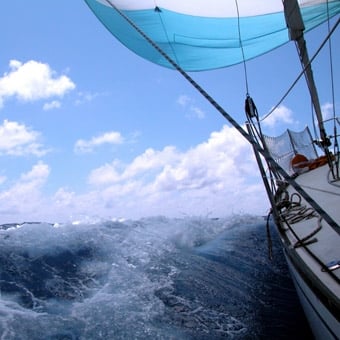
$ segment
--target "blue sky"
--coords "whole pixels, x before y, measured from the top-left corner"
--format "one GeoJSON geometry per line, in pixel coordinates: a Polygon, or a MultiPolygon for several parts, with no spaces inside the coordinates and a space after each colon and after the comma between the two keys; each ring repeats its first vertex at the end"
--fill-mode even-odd
{"type": "MultiPolygon", "coordinates": [[[[252,154],[251,148],[225,120],[180,74],[145,61],[122,46],[101,24],[82,0],[37,1],[33,5],[21,0],[3,1],[0,13],[1,48],[0,67],[0,223],[39,220],[58,222],[87,218],[136,218],[153,215],[177,216],[196,215],[224,216],[235,213],[266,214],[269,206],[252,154]]],[[[261,115],[265,115],[277,102],[300,71],[294,44],[289,44],[247,63],[249,90],[261,115]]],[[[243,109],[246,91],[242,64],[228,69],[192,74],[193,78],[204,88],[242,125],[245,120],[243,109]]],[[[302,80],[293,92],[263,127],[268,135],[281,134],[285,125],[294,130],[301,130],[310,121],[310,102],[301,100],[307,91],[302,80]]],[[[321,71],[314,74],[320,85],[321,102],[327,114],[333,100],[330,94],[328,56],[324,51],[315,64],[321,71]]],[[[327,28],[321,27],[307,35],[312,56],[327,28]]],[[[333,55],[339,55],[339,33],[333,37],[333,55]]],[[[339,65],[334,60],[335,79],[339,79],[339,65]]]]}

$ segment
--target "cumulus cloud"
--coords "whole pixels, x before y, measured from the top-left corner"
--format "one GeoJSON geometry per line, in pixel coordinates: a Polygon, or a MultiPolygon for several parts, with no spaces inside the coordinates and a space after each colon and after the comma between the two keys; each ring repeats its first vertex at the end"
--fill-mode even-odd
{"type": "MultiPolygon", "coordinates": [[[[269,206],[253,155],[251,147],[234,128],[225,126],[219,131],[213,132],[207,140],[187,150],[180,150],[172,145],[159,150],[149,148],[126,164],[118,159],[94,169],[89,173],[88,180],[90,187],[81,194],[66,187],[59,188],[55,193],[49,196],[43,195],[45,185],[51,170],[45,163],[39,162],[29,171],[21,175],[17,182],[12,188],[0,193],[0,211],[2,220],[7,216],[29,218],[60,222],[72,220],[95,214],[103,218],[139,218],[143,216],[162,215],[173,216],[213,214],[215,216],[223,216],[233,213],[250,213],[265,214],[269,206]]],[[[98,137],[99,142],[107,139],[98,137]]]]}
{"type": "Polygon", "coordinates": [[[41,190],[48,178],[50,173],[50,169],[48,165],[40,161],[32,167],[32,169],[26,173],[23,173],[14,185],[6,190],[0,192],[0,211],[4,216],[11,215],[18,217],[18,218],[29,215],[34,211],[41,214],[43,213],[44,199],[41,190]]]}
{"type": "Polygon", "coordinates": [[[98,168],[93,170],[89,176],[88,181],[90,184],[97,185],[106,185],[112,183],[118,182],[120,181],[122,176],[116,168],[118,162],[114,162],[111,164],[106,164],[98,168]]]}
{"type": "Polygon", "coordinates": [[[85,153],[92,152],[95,148],[100,146],[104,144],[109,144],[114,145],[123,143],[123,139],[122,135],[118,132],[114,131],[110,132],[106,132],[101,135],[94,137],[89,140],[85,140],[81,139],[75,142],[74,151],[78,153],[85,153]]]}
{"type": "Polygon", "coordinates": [[[34,187],[41,187],[46,181],[50,173],[50,168],[48,165],[41,161],[38,162],[38,163],[34,165],[30,171],[21,175],[19,184],[25,182],[25,183],[29,182],[29,183],[33,184],[34,187]]]}
{"type": "Polygon", "coordinates": [[[17,122],[13,121],[4,120],[0,128],[0,155],[7,155],[20,156],[27,155],[31,154],[37,156],[42,156],[48,152],[39,142],[40,137],[40,133],[24,125],[17,122]]]}
{"type": "Polygon", "coordinates": [[[284,105],[281,105],[273,111],[267,118],[263,120],[263,125],[273,128],[277,123],[293,124],[294,122],[292,115],[293,115],[292,111],[284,105]]]}
{"type": "Polygon", "coordinates": [[[145,214],[170,214],[174,211],[181,211],[194,214],[200,211],[208,209],[221,214],[233,211],[254,211],[260,207],[265,210],[264,206],[266,201],[251,148],[235,129],[225,126],[222,130],[211,134],[210,138],[205,142],[185,151],[181,151],[171,145],[161,150],[155,150],[150,148],[127,164],[123,164],[117,160],[93,170],[90,174],[88,180],[95,188],[93,192],[100,193],[101,200],[112,212],[117,210],[134,212],[141,211],[145,214]],[[250,201],[253,207],[247,207],[250,201]]]}
{"type": "Polygon", "coordinates": [[[51,98],[55,96],[62,97],[67,92],[75,88],[75,84],[65,75],[58,76],[55,71],[52,70],[48,64],[46,64],[32,60],[25,63],[15,60],[11,60],[9,66],[11,70],[0,78],[0,108],[3,104],[5,99],[12,97],[25,101],[32,101],[51,98]]]}
{"type": "Polygon", "coordinates": [[[2,184],[7,180],[6,176],[4,176],[0,175],[0,186],[2,184]]]}
{"type": "Polygon", "coordinates": [[[324,119],[327,120],[332,118],[333,116],[333,111],[334,109],[333,104],[329,103],[324,103],[326,104],[323,104],[321,108],[323,115],[324,119]]]}
{"type": "Polygon", "coordinates": [[[163,150],[159,151],[149,148],[142,154],[138,156],[129,164],[123,164],[117,160],[116,160],[110,164],[106,164],[94,170],[90,173],[88,181],[93,185],[107,185],[109,184],[123,182],[127,180],[135,180],[138,178],[153,178],[152,176],[168,164],[172,164],[178,160],[182,154],[178,152],[175,147],[167,146],[163,150]]]}
{"type": "Polygon", "coordinates": [[[76,196],[74,192],[67,189],[68,188],[61,187],[63,188],[58,189],[56,193],[54,195],[53,200],[56,204],[57,206],[62,207],[75,208],[76,196]]]}
{"type": "Polygon", "coordinates": [[[180,95],[177,100],[177,103],[182,106],[184,107],[188,105],[188,103],[189,105],[191,100],[189,96],[185,95],[180,95]]]}
{"type": "Polygon", "coordinates": [[[88,92],[78,92],[78,97],[76,101],[75,102],[76,105],[80,105],[88,102],[92,102],[94,100],[98,97],[101,96],[105,96],[109,94],[107,92],[97,93],[99,92],[94,93],[88,92]]]}
{"type": "Polygon", "coordinates": [[[269,206],[252,152],[251,148],[235,129],[225,126],[219,131],[213,132],[207,141],[199,144],[195,147],[182,151],[173,146],[168,146],[160,150],[149,148],[126,164],[117,159],[93,170],[89,175],[88,180],[92,186],[91,190],[81,195],[76,194],[70,190],[62,189],[55,198],[58,199],[58,207],[64,206],[63,213],[69,209],[73,212],[73,216],[84,216],[93,210],[99,216],[138,218],[142,216],[163,215],[169,216],[200,215],[212,214],[216,216],[223,216],[233,213],[250,213],[265,214],[269,206]]]}
{"type": "Polygon", "coordinates": [[[177,104],[184,108],[187,112],[187,117],[194,118],[202,119],[205,118],[205,112],[200,108],[196,105],[194,99],[186,95],[180,95],[177,100],[177,104]]]}
{"type": "Polygon", "coordinates": [[[45,103],[43,107],[43,110],[46,111],[59,108],[61,107],[61,102],[56,100],[50,102],[49,103],[45,103]]]}

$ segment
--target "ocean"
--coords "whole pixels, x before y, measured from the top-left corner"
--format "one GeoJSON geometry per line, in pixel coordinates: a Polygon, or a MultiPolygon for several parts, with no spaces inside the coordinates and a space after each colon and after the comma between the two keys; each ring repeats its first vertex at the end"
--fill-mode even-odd
{"type": "Polygon", "coordinates": [[[2,225],[0,232],[0,290],[0,340],[66,339],[274,339],[308,339],[313,338],[301,308],[287,268],[275,229],[271,226],[273,246],[273,260],[268,259],[266,220],[262,217],[238,215],[225,218],[193,217],[176,218],[156,217],[137,220],[93,221],[87,220],[63,224],[31,223],[2,225]]]}

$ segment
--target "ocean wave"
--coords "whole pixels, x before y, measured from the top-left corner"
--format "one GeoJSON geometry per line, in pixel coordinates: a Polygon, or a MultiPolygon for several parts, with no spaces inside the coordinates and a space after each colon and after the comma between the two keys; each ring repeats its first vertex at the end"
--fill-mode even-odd
{"type": "Polygon", "coordinates": [[[282,256],[278,252],[279,263],[271,264],[266,255],[264,219],[257,216],[237,215],[226,218],[193,217],[179,218],[154,217],[137,220],[93,220],[85,219],[62,224],[39,223],[35,222],[5,225],[0,230],[0,287],[1,291],[0,308],[0,327],[1,339],[141,339],[146,337],[156,339],[260,338],[269,331],[263,326],[263,317],[257,313],[262,310],[272,310],[272,301],[288,310],[290,305],[274,297],[268,301],[268,296],[276,286],[276,294],[289,296],[289,301],[296,307],[297,301],[282,256]]]}

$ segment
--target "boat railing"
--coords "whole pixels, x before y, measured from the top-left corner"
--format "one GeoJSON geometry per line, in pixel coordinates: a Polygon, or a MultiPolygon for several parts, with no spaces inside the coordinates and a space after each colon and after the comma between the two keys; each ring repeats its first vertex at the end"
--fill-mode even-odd
{"type": "Polygon", "coordinates": [[[263,135],[263,141],[267,149],[273,158],[288,174],[293,175],[295,171],[292,166],[291,162],[295,155],[300,154],[304,156],[308,160],[310,160],[318,158],[318,154],[313,141],[310,131],[307,126],[303,131],[297,132],[287,129],[284,133],[278,136],[274,137],[263,135]]]}

